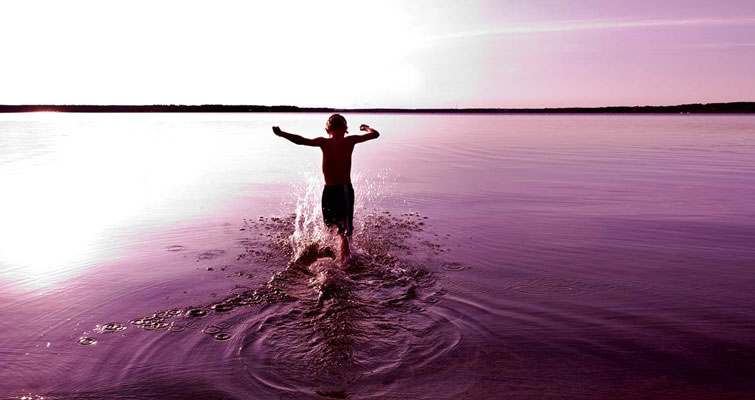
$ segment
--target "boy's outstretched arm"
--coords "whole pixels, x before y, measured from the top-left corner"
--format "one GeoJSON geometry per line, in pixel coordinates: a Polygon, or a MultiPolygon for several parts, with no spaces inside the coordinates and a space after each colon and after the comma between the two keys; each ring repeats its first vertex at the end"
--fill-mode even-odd
{"type": "Polygon", "coordinates": [[[295,134],[289,133],[283,131],[277,126],[273,126],[272,129],[275,135],[282,137],[298,145],[302,145],[319,147],[323,142],[324,138],[319,138],[311,139],[305,138],[295,134]]]}
{"type": "Polygon", "coordinates": [[[360,125],[360,131],[368,132],[363,135],[355,135],[351,136],[352,140],[356,143],[360,143],[366,141],[378,138],[380,135],[378,131],[372,128],[365,124],[360,125]]]}

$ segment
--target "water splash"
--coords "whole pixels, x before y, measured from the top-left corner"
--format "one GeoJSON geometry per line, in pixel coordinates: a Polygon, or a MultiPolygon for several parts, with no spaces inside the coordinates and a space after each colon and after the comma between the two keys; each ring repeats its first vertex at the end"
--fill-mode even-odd
{"type": "MultiPolygon", "coordinates": [[[[308,251],[312,251],[312,245],[322,248],[336,249],[338,245],[335,235],[327,229],[323,222],[321,203],[321,198],[323,187],[322,179],[318,167],[312,168],[311,166],[303,169],[300,181],[292,185],[295,202],[294,230],[289,239],[290,246],[293,251],[292,261],[299,259],[308,251]]],[[[359,236],[361,231],[365,226],[363,217],[371,210],[377,209],[381,203],[386,203],[392,200],[395,186],[395,178],[391,175],[390,170],[386,169],[368,176],[357,170],[353,175],[352,183],[355,191],[354,218],[357,229],[354,236],[359,236]]]]}
{"type": "MultiPolygon", "coordinates": [[[[349,263],[339,267],[330,257],[319,257],[317,243],[291,243],[304,247],[301,256],[289,262],[260,287],[231,297],[248,296],[255,301],[248,311],[238,310],[237,324],[245,328],[236,330],[238,347],[233,356],[246,372],[240,379],[274,389],[293,398],[351,397],[351,388],[372,385],[391,380],[409,365],[418,370],[427,370],[453,356],[462,338],[459,326],[444,314],[434,309],[443,295],[435,276],[423,267],[424,257],[417,257],[423,250],[432,255],[434,247],[428,246],[422,216],[414,212],[394,217],[389,211],[376,212],[371,210],[362,216],[364,230],[353,242],[358,251],[349,263]]],[[[294,229],[290,224],[297,216],[256,223],[250,230],[265,229],[279,232],[294,229]]],[[[392,389],[384,388],[387,392],[374,393],[375,398],[381,398],[392,389]]],[[[272,239],[269,245],[276,248],[280,243],[272,239]]]]}
{"type": "Polygon", "coordinates": [[[303,172],[303,180],[295,185],[292,191],[295,195],[296,201],[296,206],[294,224],[294,230],[289,239],[290,245],[293,252],[293,259],[297,259],[302,256],[306,249],[312,244],[332,241],[331,236],[323,223],[320,196],[322,192],[322,185],[319,173],[315,173],[310,170],[303,172]]]}

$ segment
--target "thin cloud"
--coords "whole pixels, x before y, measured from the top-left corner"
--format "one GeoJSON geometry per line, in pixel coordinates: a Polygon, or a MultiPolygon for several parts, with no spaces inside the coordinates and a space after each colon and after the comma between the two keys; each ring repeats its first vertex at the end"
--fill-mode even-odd
{"type": "Polygon", "coordinates": [[[558,32],[600,30],[675,27],[697,27],[743,25],[755,24],[755,17],[747,17],[745,18],[727,18],[665,19],[649,20],[615,21],[602,21],[598,22],[582,21],[576,21],[557,23],[538,24],[515,26],[506,26],[495,29],[460,32],[438,35],[427,38],[428,41],[432,41],[502,35],[558,32]]]}
{"type": "Polygon", "coordinates": [[[702,49],[737,48],[747,48],[751,47],[755,48],[755,42],[749,42],[739,43],[729,42],[727,43],[707,43],[693,44],[677,46],[679,48],[702,49]]]}

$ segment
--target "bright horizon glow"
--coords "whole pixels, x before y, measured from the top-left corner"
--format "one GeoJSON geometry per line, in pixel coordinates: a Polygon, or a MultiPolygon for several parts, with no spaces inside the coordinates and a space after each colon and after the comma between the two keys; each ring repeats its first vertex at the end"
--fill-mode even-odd
{"type": "Polygon", "coordinates": [[[310,2],[289,0],[276,2],[232,1],[209,3],[189,1],[131,2],[126,6],[94,1],[26,1],[0,4],[0,34],[4,38],[0,104],[249,104],[348,107],[538,107],[682,104],[755,100],[755,2],[734,0],[718,3],[696,0],[654,2],[560,1],[520,2],[500,0],[450,1],[343,1],[310,2]]]}

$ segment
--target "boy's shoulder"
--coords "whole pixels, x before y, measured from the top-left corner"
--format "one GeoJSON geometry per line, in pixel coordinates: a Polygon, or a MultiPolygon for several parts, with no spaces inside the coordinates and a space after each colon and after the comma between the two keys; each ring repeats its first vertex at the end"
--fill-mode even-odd
{"type": "Polygon", "coordinates": [[[329,142],[329,138],[320,136],[319,137],[313,138],[312,141],[316,146],[321,146],[321,147],[328,144],[329,142]]]}

